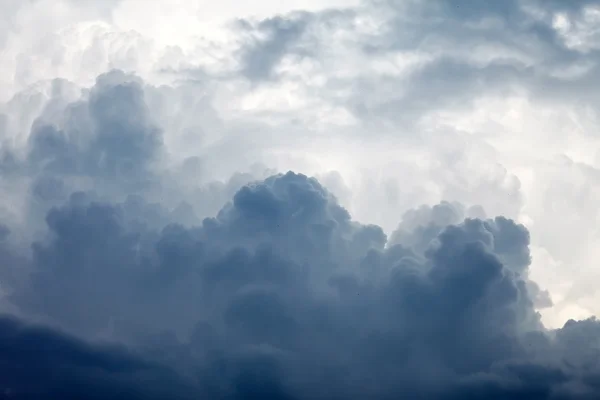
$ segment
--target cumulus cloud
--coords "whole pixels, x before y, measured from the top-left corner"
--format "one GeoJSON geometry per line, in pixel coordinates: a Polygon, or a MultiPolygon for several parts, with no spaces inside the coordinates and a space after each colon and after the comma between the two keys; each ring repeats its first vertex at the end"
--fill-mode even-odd
{"type": "Polygon", "coordinates": [[[341,1],[279,5],[267,1],[251,10],[234,10],[227,1],[212,5],[179,0],[176,7],[159,0],[144,8],[136,0],[6,2],[0,22],[0,255],[0,398],[171,398],[244,399],[463,398],[596,399],[600,324],[591,315],[597,313],[595,274],[598,182],[597,128],[598,8],[594,1],[509,1],[490,4],[471,1],[341,1]]]}
{"type": "Polygon", "coordinates": [[[84,193],[74,194],[66,205],[51,210],[47,215],[48,237],[33,244],[29,278],[7,297],[24,313],[88,338],[118,340],[136,351],[132,354],[84,344],[65,335],[5,319],[1,332],[10,339],[1,354],[5,364],[22,363],[19,371],[3,375],[5,390],[14,398],[75,393],[83,396],[87,387],[100,397],[131,392],[144,398],[169,390],[169,396],[180,399],[192,394],[209,398],[386,398],[404,394],[440,398],[505,398],[519,396],[539,398],[584,398],[595,395],[593,380],[595,357],[589,353],[599,326],[595,320],[567,323],[564,328],[549,332],[542,327],[528,279],[529,235],[525,227],[505,218],[483,219],[461,218],[459,208],[448,203],[409,214],[391,242],[378,226],[359,224],[316,179],[290,172],[242,187],[219,213],[192,228],[170,223],[161,230],[152,229],[155,213],[144,202],[115,204],[92,201],[84,193]],[[57,363],[64,378],[24,385],[24,381],[48,372],[57,363]],[[135,386],[141,374],[148,374],[162,389],[135,386]],[[23,362],[25,351],[29,357],[44,357],[44,365],[23,362]]]}

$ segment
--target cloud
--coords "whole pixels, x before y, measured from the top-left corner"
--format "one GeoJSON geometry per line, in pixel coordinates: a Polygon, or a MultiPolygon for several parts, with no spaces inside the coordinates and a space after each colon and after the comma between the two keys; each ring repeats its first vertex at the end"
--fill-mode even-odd
{"type": "Polygon", "coordinates": [[[112,396],[189,398],[393,398],[402,394],[418,398],[596,398],[598,321],[584,318],[597,312],[595,281],[598,161],[597,148],[597,8],[594,2],[505,2],[491,5],[470,1],[374,1],[276,6],[267,1],[247,12],[223,2],[214,5],[178,0],[176,8],[159,0],[146,8],[131,0],[85,3],[40,1],[9,4],[0,21],[0,189],[0,310],[13,316],[0,322],[0,333],[14,342],[0,351],[0,363],[12,367],[22,357],[22,369],[5,373],[6,398],[112,396]],[[26,349],[32,334],[41,347],[33,350],[47,363],[37,366],[26,349]],[[57,370],[58,380],[24,386],[46,370],[57,370]],[[222,26],[204,23],[208,15],[234,19],[222,26]],[[138,384],[147,379],[158,383],[162,391],[138,384]],[[98,340],[121,343],[119,349],[98,345],[98,340]]]}
{"type": "MultiPolygon", "coordinates": [[[[294,44],[303,34],[307,24],[306,19],[311,17],[309,14],[300,14],[296,18],[284,17],[277,17],[260,21],[256,27],[251,25],[246,21],[240,21],[241,27],[254,33],[259,34],[263,38],[254,38],[251,42],[250,47],[243,50],[242,63],[242,74],[252,80],[261,80],[268,79],[273,72],[273,68],[279,63],[284,55],[290,54],[291,48],[294,44]]],[[[303,55],[301,50],[299,55],[303,55]]]]}
{"type": "Polygon", "coordinates": [[[66,175],[76,174],[113,180],[127,180],[136,175],[144,174],[152,161],[158,156],[162,143],[159,129],[152,126],[140,83],[135,78],[118,71],[114,71],[99,77],[96,84],[89,94],[89,98],[84,104],[72,104],[65,110],[67,119],[59,126],[53,126],[52,121],[36,120],[29,138],[29,163],[41,170],[66,175]]]}
{"type": "Polygon", "coordinates": [[[97,399],[120,398],[143,399],[163,398],[168,395],[177,398],[192,398],[193,391],[173,373],[161,366],[140,359],[125,349],[103,345],[90,345],[78,339],[50,329],[26,324],[16,319],[4,316],[0,320],[0,361],[2,398],[11,399],[23,399],[34,398],[47,399],[59,397],[64,398],[84,398],[97,399]]]}
{"type": "MultiPolygon", "coordinates": [[[[26,315],[36,316],[80,335],[122,341],[149,360],[165,367],[156,373],[168,380],[176,371],[182,382],[171,391],[177,399],[193,393],[236,399],[264,396],[271,398],[386,398],[404,393],[435,398],[454,398],[469,393],[475,398],[536,395],[540,398],[578,398],[579,394],[596,391],[589,375],[594,367],[585,346],[599,328],[595,320],[569,323],[557,331],[545,331],[533,304],[537,293],[529,291],[529,235],[525,227],[507,219],[464,219],[460,206],[447,203],[409,213],[391,243],[379,227],[359,224],[316,179],[289,172],[242,187],[214,218],[205,219],[200,226],[188,228],[171,223],[161,230],[153,228],[151,207],[137,201],[136,206],[96,202],[81,193],[73,195],[68,203],[47,213],[49,237],[33,244],[29,284],[14,289],[9,298],[26,315]],[[189,387],[183,382],[193,376],[189,387]]],[[[5,385],[18,399],[27,389],[50,395],[61,389],[43,381],[24,389],[21,375],[7,375],[5,385]]],[[[127,371],[116,383],[94,374],[80,382],[82,390],[102,384],[104,390],[121,390],[118,385],[129,382],[127,362],[114,362],[127,371]]],[[[44,350],[61,335],[45,330],[47,336],[36,340],[44,350]]],[[[77,354],[75,369],[84,372],[89,359],[77,354]]],[[[91,362],[105,363],[106,350],[100,350],[91,362]]],[[[39,370],[26,364],[23,370],[25,378],[39,370]]],[[[1,353],[6,360],[10,347],[18,359],[20,351],[12,345],[1,353]]],[[[55,357],[70,357],[70,350],[61,350],[55,357]]],[[[3,334],[15,329],[9,324],[1,329],[3,334]]],[[[66,362],[49,358],[48,365],[66,362]]]]}

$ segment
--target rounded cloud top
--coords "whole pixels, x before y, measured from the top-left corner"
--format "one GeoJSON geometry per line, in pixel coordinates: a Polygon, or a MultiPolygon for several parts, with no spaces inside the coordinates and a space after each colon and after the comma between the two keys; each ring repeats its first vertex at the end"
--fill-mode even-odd
{"type": "MultiPolygon", "coordinates": [[[[122,203],[105,202],[79,191],[66,204],[50,209],[46,218],[48,237],[33,242],[33,258],[22,257],[30,274],[15,282],[8,300],[24,313],[72,332],[66,336],[53,330],[23,327],[21,322],[4,321],[1,329],[11,329],[15,355],[27,345],[26,335],[35,334],[40,347],[32,350],[48,361],[41,367],[24,358],[24,373],[10,372],[10,363],[2,364],[3,378],[17,395],[78,393],[76,370],[86,374],[90,390],[105,381],[107,393],[116,388],[115,378],[127,385],[121,390],[136,391],[135,377],[143,372],[170,386],[173,399],[194,395],[210,398],[390,398],[402,393],[429,398],[512,398],[516,396],[559,397],[594,391],[588,364],[592,347],[584,347],[600,330],[595,320],[568,323],[563,329],[553,332],[543,329],[533,303],[541,292],[528,278],[529,238],[526,228],[508,219],[464,219],[461,207],[448,203],[420,210],[417,221],[410,212],[390,243],[379,227],[359,224],[316,179],[290,172],[242,186],[216,216],[192,227],[169,223],[169,212],[138,197],[122,203]],[[54,363],[64,365],[58,383],[42,380],[32,386],[27,381],[35,368],[54,368],[54,363]],[[136,355],[125,355],[122,348],[97,348],[69,335],[86,338],[102,337],[127,343],[136,355]],[[452,219],[441,218],[438,206],[454,210],[452,219]],[[55,341],[76,356],[49,350],[55,341]],[[117,357],[136,357],[135,363],[115,361],[117,370],[110,363],[117,357]]],[[[19,249],[11,247],[9,232],[3,242],[7,254],[19,259],[19,249]]]]}

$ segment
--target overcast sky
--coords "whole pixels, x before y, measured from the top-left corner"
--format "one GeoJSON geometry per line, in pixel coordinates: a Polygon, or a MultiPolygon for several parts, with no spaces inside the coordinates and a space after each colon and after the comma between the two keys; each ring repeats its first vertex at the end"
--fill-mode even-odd
{"type": "Polygon", "coordinates": [[[163,398],[165,389],[174,396],[238,399],[392,398],[401,392],[423,397],[472,398],[596,398],[600,325],[593,317],[600,314],[600,135],[600,4],[593,0],[262,0],[258,2],[187,0],[0,0],[0,263],[0,308],[12,316],[0,321],[0,335],[15,345],[0,345],[0,388],[15,398],[75,396],[163,398]],[[49,356],[43,368],[25,354],[31,336],[49,356]],[[56,381],[38,378],[56,363],[64,365],[56,381]],[[134,377],[144,373],[158,386],[138,389],[134,377]],[[119,349],[97,348],[97,340],[120,343],[119,349]],[[8,373],[16,361],[26,364],[22,372],[8,373]],[[66,354],[50,349],[61,340],[66,354]],[[23,382],[41,381],[33,390],[23,382]]]}

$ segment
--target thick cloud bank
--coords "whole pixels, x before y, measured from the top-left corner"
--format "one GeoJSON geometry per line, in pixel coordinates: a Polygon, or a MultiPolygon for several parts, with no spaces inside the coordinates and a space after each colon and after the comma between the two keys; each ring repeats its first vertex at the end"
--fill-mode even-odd
{"type": "Polygon", "coordinates": [[[5,399],[54,398],[360,399],[423,398],[462,399],[558,399],[597,398],[600,323],[594,320],[570,321],[560,330],[546,331],[533,305],[543,293],[528,279],[529,235],[525,227],[505,218],[460,220],[465,210],[449,202],[408,213],[389,242],[380,227],[359,224],[317,180],[290,171],[242,187],[215,217],[204,219],[198,226],[186,227],[172,222],[157,230],[158,210],[137,197],[118,204],[94,199],[82,191],[72,194],[66,203],[52,208],[46,215],[47,235],[34,241],[30,258],[11,247],[8,227],[2,239],[8,260],[23,258],[19,267],[30,272],[25,279],[16,280],[5,298],[23,314],[69,331],[68,335],[51,328],[39,328],[4,316],[0,322],[0,381],[5,399]],[[73,335],[94,341],[118,341],[121,347],[85,343],[73,335]]]}
{"type": "Polygon", "coordinates": [[[598,308],[593,302],[598,216],[597,41],[600,12],[593,1],[316,1],[305,10],[274,16],[270,0],[257,14],[269,18],[237,18],[219,39],[187,28],[211,30],[193,18],[197,1],[9,0],[0,13],[0,399],[223,399],[223,400],[600,399],[600,321],[579,318],[598,308]],[[552,329],[540,313],[555,309],[552,329]]]}

